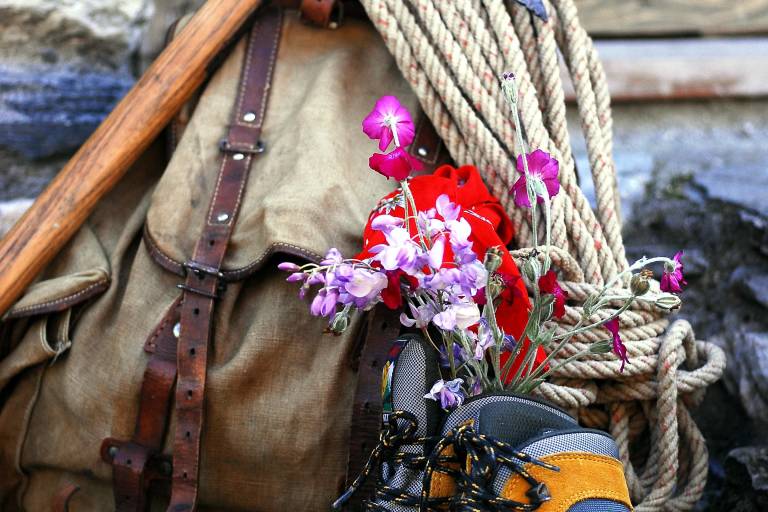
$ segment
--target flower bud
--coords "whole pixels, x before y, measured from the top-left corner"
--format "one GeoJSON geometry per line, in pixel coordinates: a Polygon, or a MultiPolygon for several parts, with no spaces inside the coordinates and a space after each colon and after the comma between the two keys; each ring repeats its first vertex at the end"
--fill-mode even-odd
{"type": "Polygon", "coordinates": [[[486,252],[484,261],[484,265],[486,269],[489,273],[496,271],[500,267],[502,263],[502,251],[497,247],[490,247],[486,252]]]}
{"type": "Polygon", "coordinates": [[[668,310],[674,310],[680,307],[682,303],[681,299],[677,296],[669,293],[666,293],[661,295],[656,299],[655,304],[658,307],[668,310]]]}
{"type": "Polygon", "coordinates": [[[488,293],[492,299],[496,299],[501,293],[504,289],[504,285],[502,281],[496,277],[492,277],[488,283],[488,290],[487,288],[488,293]]]}
{"type": "Polygon", "coordinates": [[[540,275],[540,265],[538,261],[535,257],[529,257],[523,265],[523,273],[528,280],[532,283],[537,283],[540,275]]]}
{"type": "Polygon", "coordinates": [[[347,314],[343,312],[338,312],[334,317],[331,323],[330,328],[333,333],[338,335],[344,332],[347,328],[349,324],[349,320],[347,314]]]}
{"type": "Polygon", "coordinates": [[[633,275],[630,281],[630,289],[634,296],[641,296],[648,292],[650,285],[647,273],[644,271],[633,275]]]}
{"type": "Polygon", "coordinates": [[[609,353],[613,348],[613,340],[601,340],[596,342],[595,342],[590,345],[589,350],[592,353],[598,354],[609,353]]]}

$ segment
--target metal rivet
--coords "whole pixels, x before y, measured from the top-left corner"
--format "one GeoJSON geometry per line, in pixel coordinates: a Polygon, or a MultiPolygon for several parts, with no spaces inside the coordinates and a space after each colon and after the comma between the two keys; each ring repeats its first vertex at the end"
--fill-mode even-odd
{"type": "Polygon", "coordinates": [[[417,150],[418,155],[422,157],[426,157],[427,156],[429,152],[428,152],[427,148],[423,147],[419,147],[417,150]]]}
{"type": "Polygon", "coordinates": [[[222,222],[220,223],[226,222],[228,221],[230,217],[229,216],[227,213],[219,213],[216,218],[218,222],[222,222]]]}
{"type": "Polygon", "coordinates": [[[233,159],[237,161],[243,160],[245,158],[244,154],[240,153],[236,153],[233,155],[233,159]]]}
{"type": "Polygon", "coordinates": [[[175,338],[176,336],[177,340],[180,336],[181,329],[181,325],[180,323],[176,323],[173,327],[173,329],[172,331],[175,338]]]}
{"type": "Polygon", "coordinates": [[[107,450],[109,457],[113,458],[117,455],[118,451],[118,447],[114,446],[109,446],[108,450],[107,450]]]}
{"type": "Polygon", "coordinates": [[[336,22],[330,22],[328,26],[329,28],[334,30],[338,28],[338,23],[336,22]]]}
{"type": "Polygon", "coordinates": [[[252,122],[256,120],[256,114],[252,112],[248,112],[244,114],[243,119],[246,122],[252,122]]]}

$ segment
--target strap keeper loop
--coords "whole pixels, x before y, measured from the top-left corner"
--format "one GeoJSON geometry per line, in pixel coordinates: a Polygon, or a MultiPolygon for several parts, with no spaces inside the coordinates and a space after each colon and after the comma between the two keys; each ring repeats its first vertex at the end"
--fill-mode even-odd
{"type": "Polygon", "coordinates": [[[219,150],[223,153],[259,154],[266,151],[266,145],[259,139],[254,146],[236,144],[232,144],[226,139],[222,139],[219,144],[219,150]]]}

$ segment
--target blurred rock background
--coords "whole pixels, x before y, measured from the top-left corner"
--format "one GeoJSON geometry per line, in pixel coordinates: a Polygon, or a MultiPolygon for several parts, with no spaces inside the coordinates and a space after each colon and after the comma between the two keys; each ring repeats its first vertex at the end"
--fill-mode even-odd
{"type": "MultiPolygon", "coordinates": [[[[751,98],[622,103],[614,105],[614,150],[623,200],[624,230],[630,258],[685,250],[684,262],[689,283],[681,316],[691,320],[699,337],[717,342],[729,353],[726,379],[711,388],[696,418],[706,434],[712,457],[708,490],[698,510],[768,510],[768,371],[768,143],[768,100],[751,98]]],[[[169,23],[200,5],[203,0],[0,0],[0,235],[6,231],[127,90],[161,48],[169,23]]],[[[768,1],[745,1],[734,11],[728,2],[707,0],[697,5],[712,9],[701,19],[722,30],[716,17],[741,12],[741,18],[724,24],[746,23],[749,33],[759,31],[768,1]]],[[[579,3],[597,31],[616,38],[613,16],[603,0],[583,0],[579,3]]],[[[570,125],[584,190],[593,195],[585,152],[575,112],[571,112],[570,125]]],[[[638,21],[633,33],[646,37],[648,31],[670,26],[671,33],[680,29],[666,17],[638,21]]],[[[763,38],[749,41],[751,54],[768,51],[763,38]]],[[[679,2],[641,1],[638,8],[655,5],[662,9],[679,2]]],[[[740,72],[760,72],[741,63],[740,72]]],[[[640,0],[620,4],[628,10],[640,0]]]]}

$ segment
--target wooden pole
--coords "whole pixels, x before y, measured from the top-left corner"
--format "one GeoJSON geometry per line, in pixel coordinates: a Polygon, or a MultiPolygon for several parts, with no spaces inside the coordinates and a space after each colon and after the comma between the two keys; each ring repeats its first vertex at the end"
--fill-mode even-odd
{"type": "Polygon", "coordinates": [[[231,39],[253,11],[261,4],[261,0],[208,0],[149,68],[124,98],[71,159],[0,243],[0,315],[4,314],[32,281],[49,263],[89,216],[96,204],[119,180],[205,79],[207,66],[231,39]]]}

